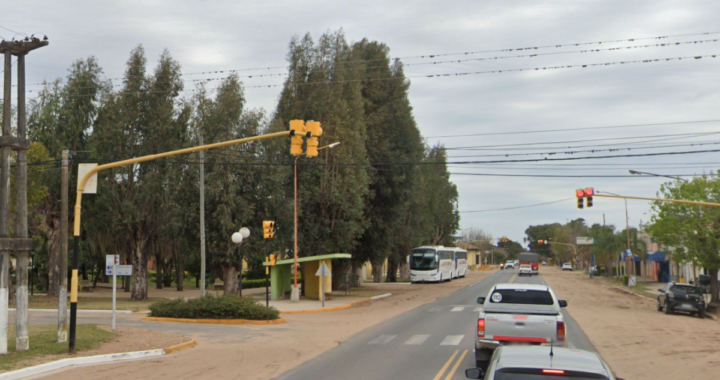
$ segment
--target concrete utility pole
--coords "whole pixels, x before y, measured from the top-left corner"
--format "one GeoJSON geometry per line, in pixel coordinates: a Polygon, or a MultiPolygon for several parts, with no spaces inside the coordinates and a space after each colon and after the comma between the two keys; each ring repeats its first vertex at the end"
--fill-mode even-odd
{"type": "MultiPolygon", "coordinates": [[[[206,297],[206,260],[205,227],[205,196],[204,192],[205,188],[204,181],[204,151],[199,151],[200,163],[200,229],[201,251],[201,273],[200,275],[201,279],[200,283],[201,297],[206,297]]],[[[201,133],[199,139],[199,144],[203,146],[203,138],[201,133]]]]}
{"type": "Polygon", "coordinates": [[[58,328],[57,335],[58,343],[63,343],[67,342],[68,336],[67,290],[68,274],[67,276],[68,256],[68,198],[69,174],[68,170],[69,162],[69,150],[62,150],[62,156],[61,179],[61,209],[60,232],[60,253],[59,262],[60,271],[58,291],[58,328]]]}
{"type": "Polygon", "coordinates": [[[9,257],[11,252],[15,251],[17,260],[16,321],[16,351],[25,351],[29,349],[28,330],[28,253],[33,250],[32,239],[27,238],[27,172],[26,151],[31,146],[26,138],[25,79],[25,56],[28,52],[47,45],[48,41],[41,41],[36,38],[26,38],[25,41],[0,41],[0,53],[4,55],[4,101],[2,135],[0,139],[0,304],[0,354],[7,354],[7,339],[9,299],[9,272],[10,266],[9,257]],[[17,151],[17,169],[16,178],[17,184],[15,237],[10,237],[9,224],[10,155],[11,150],[17,151]],[[18,136],[12,136],[11,117],[11,62],[12,56],[18,57],[18,136]]]}

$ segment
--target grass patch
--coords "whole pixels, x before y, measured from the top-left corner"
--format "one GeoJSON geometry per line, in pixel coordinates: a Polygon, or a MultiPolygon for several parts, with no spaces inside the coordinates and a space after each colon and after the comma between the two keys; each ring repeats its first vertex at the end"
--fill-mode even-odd
{"type": "Polygon", "coordinates": [[[181,318],[200,319],[238,319],[261,320],[273,320],[279,318],[279,311],[273,307],[267,307],[260,304],[250,297],[226,296],[215,297],[211,296],[202,298],[198,298],[186,300],[180,298],[173,300],[163,300],[153,303],[149,308],[153,317],[181,318]]]}
{"type": "MultiPolygon", "coordinates": [[[[15,324],[8,325],[8,354],[3,356],[0,362],[0,371],[8,371],[29,365],[28,362],[41,357],[49,355],[67,354],[68,348],[68,343],[57,344],[57,325],[29,325],[29,332],[30,350],[22,352],[15,352],[15,324]]],[[[92,349],[99,344],[111,340],[115,335],[115,333],[100,329],[95,325],[78,325],[76,333],[76,351],[80,351],[92,349]]]]}
{"type": "MultiPolygon", "coordinates": [[[[112,310],[112,297],[87,297],[83,296],[78,298],[78,310],[112,310]]],[[[151,304],[162,299],[160,298],[155,299],[151,298],[143,301],[131,301],[128,294],[127,298],[118,296],[116,302],[116,310],[129,310],[134,311],[147,310],[151,304]]],[[[29,308],[34,309],[57,309],[58,305],[58,301],[56,297],[48,296],[33,296],[29,298],[29,308]]],[[[68,297],[68,309],[70,304],[68,297]]]]}

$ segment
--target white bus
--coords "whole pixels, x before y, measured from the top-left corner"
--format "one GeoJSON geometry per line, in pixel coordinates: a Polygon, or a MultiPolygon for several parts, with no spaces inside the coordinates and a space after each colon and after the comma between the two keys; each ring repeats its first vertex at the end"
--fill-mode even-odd
{"type": "Polygon", "coordinates": [[[438,246],[425,246],[413,249],[411,254],[408,258],[410,268],[411,282],[434,282],[449,281],[459,276],[461,272],[463,277],[466,273],[467,263],[467,252],[460,250],[464,253],[463,264],[464,270],[458,271],[458,261],[456,252],[457,248],[438,246]]]}
{"type": "Polygon", "coordinates": [[[466,250],[459,248],[454,248],[455,256],[455,274],[454,278],[461,277],[465,277],[467,273],[468,267],[468,260],[467,262],[468,253],[466,250]]]}

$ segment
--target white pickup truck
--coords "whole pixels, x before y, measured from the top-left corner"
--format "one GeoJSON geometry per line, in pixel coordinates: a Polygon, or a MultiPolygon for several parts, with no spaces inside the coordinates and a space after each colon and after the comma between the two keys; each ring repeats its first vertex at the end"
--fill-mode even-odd
{"type": "Polygon", "coordinates": [[[521,344],[566,346],[566,332],[564,320],[560,308],[567,306],[567,301],[557,299],[552,289],[544,285],[518,284],[495,284],[486,297],[478,297],[477,303],[483,305],[478,317],[477,326],[477,336],[475,346],[476,366],[483,369],[495,349],[502,345],[521,344]]]}

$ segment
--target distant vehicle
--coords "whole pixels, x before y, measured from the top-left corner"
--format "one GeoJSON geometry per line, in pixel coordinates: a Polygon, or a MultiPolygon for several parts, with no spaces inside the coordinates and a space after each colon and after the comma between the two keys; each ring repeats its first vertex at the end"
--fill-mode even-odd
{"type": "Polygon", "coordinates": [[[532,276],[532,269],[530,265],[526,264],[522,264],[519,268],[519,272],[518,275],[521,276],[525,275],[530,276],[532,276]]]}
{"type": "Polygon", "coordinates": [[[454,248],[439,246],[425,246],[413,249],[407,259],[410,267],[411,282],[435,282],[450,281],[453,277],[455,273],[455,253],[454,248]]]}
{"type": "Polygon", "coordinates": [[[544,261],[540,264],[544,265],[547,265],[547,261],[544,261]]]}
{"type": "Polygon", "coordinates": [[[520,265],[524,264],[528,264],[531,266],[533,274],[539,274],[539,264],[541,256],[539,254],[530,252],[524,252],[519,254],[519,261],[520,265]]]}
{"type": "Polygon", "coordinates": [[[523,346],[505,346],[497,349],[489,363],[486,374],[482,368],[467,369],[465,373],[467,378],[476,379],[504,380],[509,379],[535,379],[539,380],[550,379],[590,379],[623,380],[615,377],[609,367],[599,355],[591,352],[573,349],[554,347],[552,351],[547,347],[523,346]]]}
{"type": "Polygon", "coordinates": [[[504,265],[502,262],[500,265],[500,269],[503,270],[504,269],[504,265]]]}
{"type": "Polygon", "coordinates": [[[455,256],[455,263],[454,274],[453,278],[464,277],[466,276],[468,267],[468,260],[467,262],[468,253],[466,250],[459,248],[454,248],[455,256]]]}
{"type": "Polygon", "coordinates": [[[508,260],[507,262],[506,260],[505,267],[506,269],[513,268],[513,270],[515,266],[514,265],[514,261],[512,260],[508,260]]]}
{"type": "Polygon", "coordinates": [[[660,293],[657,298],[657,307],[658,311],[663,311],[667,314],[671,314],[675,311],[683,311],[688,312],[692,315],[696,315],[701,319],[705,317],[706,307],[701,289],[693,285],[682,284],[671,282],[661,289],[658,289],[660,293]]]}
{"type": "Polygon", "coordinates": [[[519,267],[520,263],[519,265],[519,260],[515,260],[514,262],[514,266],[517,267],[519,267]]]}
{"type": "Polygon", "coordinates": [[[478,297],[477,303],[483,305],[478,316],[475,344],[476,367],[483,367],[487,362],[495,349],[504,345],[521,344],[547,345],[552,344],[566,345],[566,330],[561,308],[567,306],[567,301],[557,299],[554,293],[548,286],[529,284],[496,284],[491,289],[486,297],[478,297]]]}
{"type": "Polygon", "coordinates": [[[562,269],[563,271],[567,270],[572,271],[573,269],[572,264],[569,262],[567,262],[562,265],[562,269]]]}

